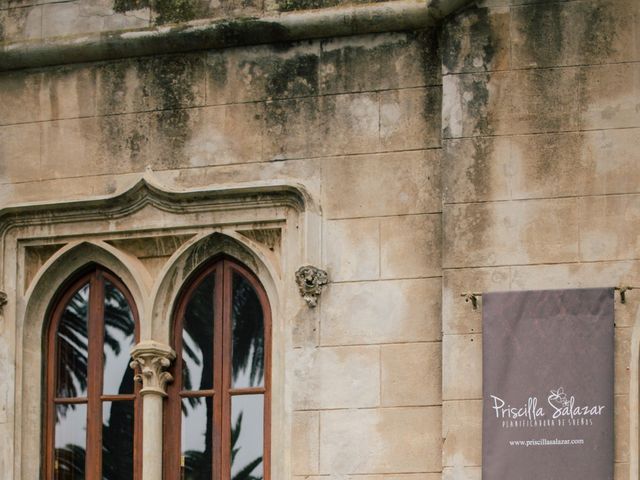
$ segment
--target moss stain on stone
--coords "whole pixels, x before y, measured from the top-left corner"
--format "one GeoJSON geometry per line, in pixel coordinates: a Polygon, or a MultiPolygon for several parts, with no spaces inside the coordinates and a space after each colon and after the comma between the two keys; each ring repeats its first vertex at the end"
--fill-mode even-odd
{"type": "Polygon", "coordinates": [[[532,58],[543,58],[546,65],[557,65],[560,61],[565,38],[565,32],[567,27],[565,18],[563,18],[564,8],[564,4],[534,4],[529,7],[527,21],[523,22],[522,28],[520,34],[524,37],[526,49],[532,54],[532,58]]]}
{"type": "Polygon", "coordinates": [[[587,12],[586,19],[586,24],[584,30],[584,51],[587,56],[596,59],[607,58],[614,52],[613,43],[618,33],[614,16],[612,12],[617,7],[609,2],[603,2],[594,4],[591,10],[587,12]]]}
{"type": "Polygon", "coordinates": [[[160,25],[170,23],[176,23],[189,21],[205,16],[207,12],[207,5],[199,0],[114,0],[113,7],[114,11],[119,12],[125,12],[147,8],[151,8],[155,13],[155,23],[160,25]]]}
{"type": "Polygon", "coordinates": [[[150,7],[150,0],[114,0],[113,8],[115,12],[123,13],[128,11],[137,10],[150,7]]]}
{"type": "Polygon", "coordinates": [[[281,0],[278,5],[279,6],[279,10],[284,12],[291,11],[313,9],[325,8],[334,6],[341,2],[338,0],[281,0]]]}
{"type": "Polygon", "coordinates": [[[125,78],[127,69],[131,67],[131,61],[119,61],[104,64],[98,67],[98,84],[101,91],[100,99],[97,110],[100,115],[118,112],[125,108],[123,102],[126,92],[125,78]]]}
{"type": "Polygon", "coordinates": [[[178,56],[157,57],[144,64],[144,69],[141,73],[142,81],[148,83],[151,94],[157,98],[160,111],[156,115],[154,138],[163,144],[161,160],[163,166],[178,166],[182,158],[184,148],[191,136],[191,109],[184,108],[195,104],[194,86],[200,81],[197,64],[200,60],[200,56],[186,55],[178,56]]]}
{"type": "Polygon", "coordinates": [[[216,52],[210,54],[207,58],[207,65],[209,81],[215,85],[217,89],[223,90],[227,86],[228,76],[228,69],[226,52],[216,52]]]}
{"type": "Polygon", "coordinates": [[[333,7],[339,5],[350,5],[366,3],[376,3],[388,0],[345,0],[347,1],[339,0],[280,0],[278,3],[278,10],[283,12],[305,10],[333,7]]]}
{"type": "Polygon", "coordinates": [[[490,69],[491,64],[495,59],[500,42],[500,34],[496,29],[490,9],[486,8],[476,8],[471,7],[455,17],[443,27],[440,42],[443,46],[442,62],[445,67],[449,72],[485,71],[490,69]]]}
{"type": "Polygon", "coordinates": [[[156,24],[175,23],[189,21],[198,17],[201,12],[202,7],[197,0],[155,0],[153,7],[157,15],[156,20],[156,24]]]}
{"type": "Polygon", "coordinates": [[[319,59],[317,55],[311,54],[305,54],[288,59],[282,60],[278,59],[271,62],[268,69],[268,73],[266,85],[266,93],[269,98],[277,98],[307,95],[314,95],[318,93],[318,73],[319,59]]]}

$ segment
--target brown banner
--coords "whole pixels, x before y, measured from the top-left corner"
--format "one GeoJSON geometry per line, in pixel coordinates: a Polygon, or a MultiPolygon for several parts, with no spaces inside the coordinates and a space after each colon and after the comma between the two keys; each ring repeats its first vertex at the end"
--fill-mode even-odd
{"type": "Polygon", "coordinates": [[[609,480],[613,478],[613,466],[614,294],[613,289],[582,289],[573,290],[483,293],[483,480],[609,480]]]}

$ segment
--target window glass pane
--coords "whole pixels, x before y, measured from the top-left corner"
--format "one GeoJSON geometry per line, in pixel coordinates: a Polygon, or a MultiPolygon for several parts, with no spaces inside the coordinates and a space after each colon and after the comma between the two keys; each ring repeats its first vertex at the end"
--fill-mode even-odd
{"type": "Polygon", "coordinates": [[[129,368],[130,356],[130,351],[134,344],[135,324],[132,311],[124,295],[114,285],[105,281],[104,318],[105,325],[104,332],[104,367],[103,394],[120,394],[133,393],[134,384],[133,377],[133,370],[129,368]]]}
{"type": "Polygon", "coordinates": [[[58,327],[56,339],[57,344],[56,395],[60,397],[85,397],[87,393],[88,336],[88,315],[89,283],[79,289],[65,307],[58,327]]]}
{"type": "Polygon", "coordinates": [[[102,437],[103,444],[102,449],[103,454],[102,461],[102,480],[133,480],[134,424],[134,401],[117,401],[115,402],[103,402],[102,437]]]}
{"type": "Polygon", "coordinates": [[[264,399],[263,395],[241,395],[232,397],[231,442],[231,480],[263,480],[263,459],[264,399]]]}
{"type": "Polygon", "coordinates": [[[215,273],[211,272],[197,287],[190,298],[185,311],[182,336],[183,390],[202,390],[211,389],[213,385],[214,300],[214,285],[215,273]]]}
{"type": "Polygon", "coordinates": [[[213,397],[197,397],[195,398],[186,398],[182,400],[181,445],[181,480],[211,480],[212,474],[213,408],[213,397]]]}
{"type": "Polygon", "coordinates": [[[54,446],[55,450],[54,461],[54,480],[85,480],[86,427],[86,415],[87,409],[86,404],[61,404],[56,406],[56,418],[54,446]]]}
{"type": "Polygon", "coordinates": [[[233,279],[232,317],[233,324],[232,359],[232,388],[243,388],[263,385],[264,371],[264,325],[262,308],[257,295],[250,283],[243,277],[234,272],[233,279]]]}

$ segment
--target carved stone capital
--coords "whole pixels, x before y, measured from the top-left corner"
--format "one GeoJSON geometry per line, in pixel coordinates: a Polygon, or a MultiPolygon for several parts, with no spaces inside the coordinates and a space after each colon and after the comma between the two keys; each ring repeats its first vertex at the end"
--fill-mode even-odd
{"type": "Polygon", "coordinates": [[[328,283],[328,276],[327,272],[311,265],[299,267],[296,273],[296,282],[299,288],[300,293],[310,308],[317,306],[317,300],[322,292],[322,288],[328,283]]]}
{"type": "Polygon", "coordinates": [[[135,380],[142,382],[141,395],[154,394],[162,396],[166,396],[166,384],[173,380],[172,375],[166,371],[176,356],[175,352],[170,347],[160,343],[152,341],[144,341],[137,344],[131,351],[132,360],[130,364],[131,368],[139,368],[139,373],[135,375],[135,380]]]}

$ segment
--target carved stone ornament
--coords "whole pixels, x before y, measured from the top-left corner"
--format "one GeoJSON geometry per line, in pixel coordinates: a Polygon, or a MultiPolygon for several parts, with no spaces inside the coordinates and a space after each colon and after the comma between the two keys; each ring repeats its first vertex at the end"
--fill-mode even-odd
{"type": "Polygon", "coordinates": [[[130,364],[131,368],[139,368],[139,372],[135,377],[135,381],[141,381],[143,386],[140,392],[143,395],[152,393],[157,395],[166,396],[166,385],[173,380],[172,375],[166,370],[175,358],[175,352],[169,347],[160,343],[152,341],[143,341],[134,347],[131,352],[132,360],[130,364]]]}
{"type": "Polygon", "coordinates": [[[296,282],[299,288],[300,293],[310,308],[317,306],[317,300],[322,292],[322,288],[328,283],[328,276],[327,272],[310,265],[307,265],[299,268],[296,273],[296,282]]]}
{"type": "Polygon", "coordinates": [[[6,293],[2,291],[0,291],[0,314],[4,313],[3,312],[4,307],[8,302],[8,297],[6,293]]]}

